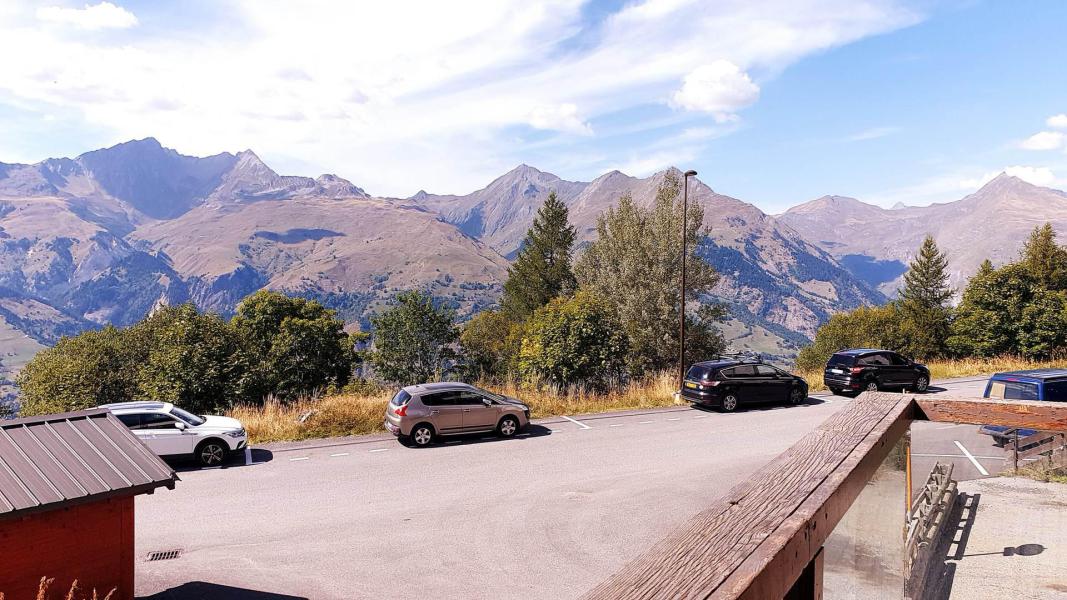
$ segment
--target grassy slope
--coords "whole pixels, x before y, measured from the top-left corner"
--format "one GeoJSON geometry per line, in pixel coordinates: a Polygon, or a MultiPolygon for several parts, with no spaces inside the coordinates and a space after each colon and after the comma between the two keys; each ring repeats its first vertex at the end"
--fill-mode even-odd
{"type": "MultiPolygon", "coordinates": [[[[385,407],[392,391],[375,395],[338,395],[284,405],[273,401],[262,407],[239,407],[229,413],[242,421],[255,443],[365,434],[381,432],[385,407]],[[309,416],[301,423],[300,417],[310,412],[309,416]]],[[[678,385],[671,374],[662,374],[636,383],[624,389],[614,389],[601,393],[578,392],[560,393],[522,388],[515,385],[484,386],[494,391],[521,399],[531,405],[534,418],[565,414],[570,415],[632,409],[673,406],[681,403],[672,396],[678,385]]],[[[929,364],[934,380],[989,374],[994,372],[1043,367],[1067,368],[1067,360],[1040,363],[1007,357],[987,360],[971,359],[933,362],[929,364]]],[[[824,390],[821,371],[800,373],[809,382],[812,391],[824,390]]]]}

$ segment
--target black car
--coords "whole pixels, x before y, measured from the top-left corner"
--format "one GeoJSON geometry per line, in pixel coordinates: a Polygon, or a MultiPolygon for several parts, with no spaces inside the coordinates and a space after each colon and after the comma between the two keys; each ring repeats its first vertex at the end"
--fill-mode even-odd
{"type": "Polygon", "coordinates": [[[732,412],[743,404],[770,403],[789,403],[795,405],[803,403],[808,395],[808,385],[803,379],[767,364],[757,357],[720,357],[716,359],[693,364],[688,370],[680,393],[682,398],[696,405],[718,408],[726,412],[732,412]]]}
{"type": "Polygon", "coordinates": [[[893,351],[878,349],[863,348],[843,350],[832,355],[828,361],[824,373],[824,383],[832,393],[840,395],[848,393],[858,394],[863,391],[873,391],[893,389],[909,390],[917,392],[926,392],[930,382],[930,372],[926,366],[912,361],[893,351]]]}

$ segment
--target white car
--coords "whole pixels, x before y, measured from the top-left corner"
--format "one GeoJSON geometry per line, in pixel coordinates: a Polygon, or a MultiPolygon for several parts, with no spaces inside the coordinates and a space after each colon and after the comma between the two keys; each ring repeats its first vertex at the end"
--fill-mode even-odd
{"type": "Polygon", "coordinates": [[[102,406],[110,411],[156,454],[162,456],[192,456],[204,466],[217,466],[223,463],[228,453],[246,448],[247,435],[240,421],[225,416],[201,416],[190,413],[169,403],[140,401],[108,404],[102,406]]]}

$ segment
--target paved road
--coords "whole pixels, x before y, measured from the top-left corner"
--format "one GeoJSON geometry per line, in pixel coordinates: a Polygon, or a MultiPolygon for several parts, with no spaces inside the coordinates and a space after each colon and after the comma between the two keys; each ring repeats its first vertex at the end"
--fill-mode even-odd
{"type": "MultiPolygon", "coordinates": [[[[177,488],[137,499],[137,594],[154,598],[246,598],[260,600],[294,598],[566,598],[578,596],[785,449],[851,400],[816,394],[804,406],[752,409],[731,415],[684,407],[540,421],[518,439],[467,438],[424,449],[406,448],[387,435],[274,446],[252,451],[253,464],[210,470],[187,470],[177,488]],[[156,562],[143,560],[152,551],[182,549],[179,559],[156,562]]],[[[952,440],[975,444],[970,427],[917,434],[914,452],[963,456],[952,440]]],[[[978,378],[940,384],[954,394],[973,395],[981,388],[978,378]]]]}

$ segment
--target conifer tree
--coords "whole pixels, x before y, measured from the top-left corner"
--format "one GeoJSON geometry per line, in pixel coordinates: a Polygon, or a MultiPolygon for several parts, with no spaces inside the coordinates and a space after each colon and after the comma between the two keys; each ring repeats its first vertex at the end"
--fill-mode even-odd
{"type": "Polygon", "coordinates": [[[927,235],[904,277],[904,286],[900,291],[900,307],[903,320],[902,328],[906,341],[906,351],[916,357],[929,358],[944,354],[947,339],[950,334],[950,310],[948,304],[954,292],[948,285],[949,275],[947,271],[948,263],[946,255],[940,251],[932,236],[927,235]]]}
{"type": "Polygon", "coordinates": [[[1067,251],[1056,243],[1056,234],[1050,223],[1046,222],[1042,227],[1035,227],[1021,252],[1021,263],[1031,274],[1039,284],[1050,290],[1060,290],[1067,289],[1067,251]]]}
{"type": "Polygon", "coordinates": [[[568,222],[568,209],[553,191],[539,209],[532,226],[528,231],[517,258],[509,270],[509,275],[504,287],[502,306],[507,315],[516,320],[524,320],[555,297],[572,292],[577,287],[571,264],[573,246],[576,236],[575,228],[568,222]]]}

